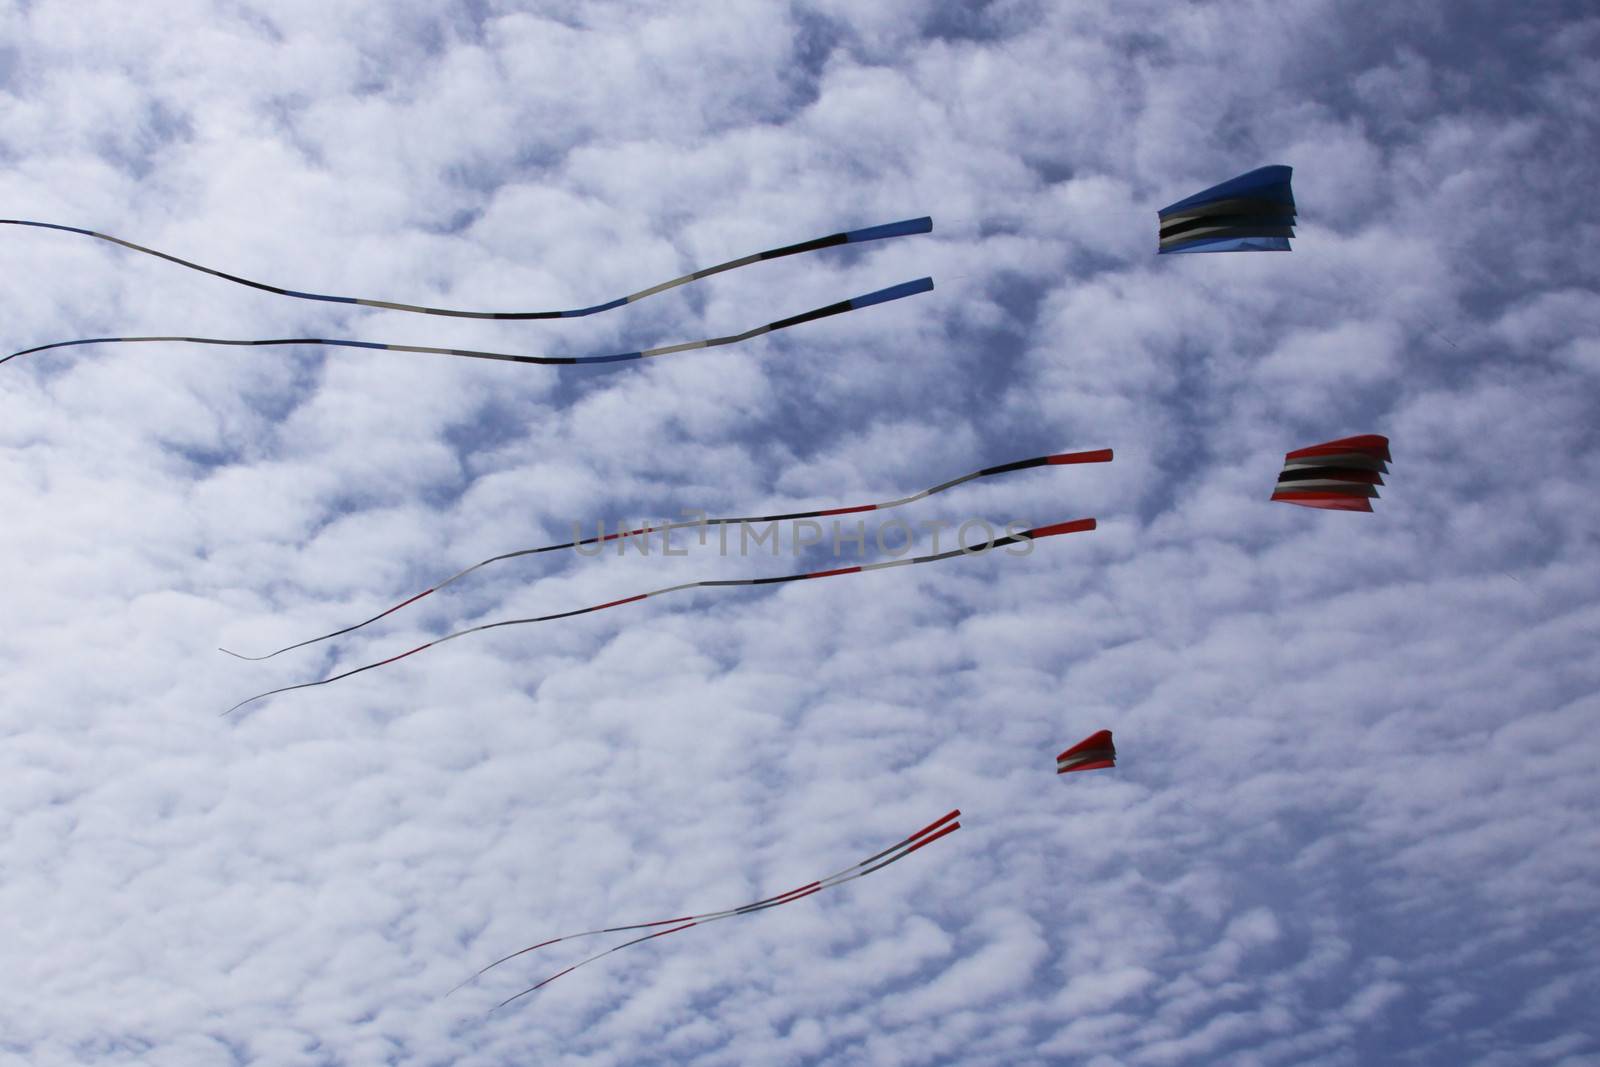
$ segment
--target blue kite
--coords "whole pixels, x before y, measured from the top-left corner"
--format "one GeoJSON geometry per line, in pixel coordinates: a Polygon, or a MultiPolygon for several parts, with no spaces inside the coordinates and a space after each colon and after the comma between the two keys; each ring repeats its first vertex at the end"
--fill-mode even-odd
{"type": "Polygon", "coordinates": [[[1289,251],[1296,211],[1291,185],[1292,168],[1285,165],[1268,165],[1226,181],[1161,209],[1158,254],[1179,253],[1250,251],[1289,251]]]}

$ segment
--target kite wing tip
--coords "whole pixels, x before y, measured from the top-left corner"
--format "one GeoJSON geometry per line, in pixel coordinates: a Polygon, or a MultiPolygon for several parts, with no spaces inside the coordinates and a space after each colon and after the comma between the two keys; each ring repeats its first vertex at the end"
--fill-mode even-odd
{"type": "Polygon", "coordinates": [[[1086,749],[1093,748],[1109,748],[1114,746],[1113,733],[1108,729],[1101,729],[1060,753],[1058,759],[1064,758],[1086,749]]]}

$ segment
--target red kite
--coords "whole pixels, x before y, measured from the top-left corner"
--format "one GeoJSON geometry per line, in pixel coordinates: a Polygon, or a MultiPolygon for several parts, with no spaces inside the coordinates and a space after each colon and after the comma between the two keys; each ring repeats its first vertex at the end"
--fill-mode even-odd
{"type": "Polygon", "coordinates": [[[1380,497],[1376,487],[1384,484],[1381,474],[1388,470],[1387,461],[1391,458],[1388,439],[1381,435],[1358,435],[1288,452],[1271,500],[1313,508],[1369,512],[1373,510],[1370,501],[1380,497]]]}
{"type": "Polygon", "coordinates": [[[1102,729],[1057,755],[1057,774],[1111,767],[1115,766],[1116,754],[1111,731],[1102,729]]]}

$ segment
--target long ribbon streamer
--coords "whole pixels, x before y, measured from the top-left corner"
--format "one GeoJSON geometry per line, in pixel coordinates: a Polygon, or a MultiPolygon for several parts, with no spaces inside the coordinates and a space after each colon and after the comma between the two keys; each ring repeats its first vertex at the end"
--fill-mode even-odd
{"type": "Polygon", "coordinates": [[[16,219],[0,219],[0,224],[40,228],[77,234],[104,241],[228,281],[278,295],[307,300],[364,306],[413,313],[460,318],[508,320],[528,320],[582,317],[608,311],[709,276],[759,262],[842,245],[932,232],[931,216],[848,231],[751,254],[710,267],[703,268],[628,295],[588,307],[563,310],[508,312],[469,311],[291,290],[234,275],[104,233],[58,224],[16,219]]]}
{"type": "Polygon", "coordinates": [[[244,655],[225,648],[219,650],[237,658],[252,661],[263,661],[289,651],[345,635],[361,629],[447,587],[474,572],[492,564],[522,557],[628,538],[691,528],[752,523],[766,523],[836,516],[892,509],[913,503],[977,479],[1043,466],[1109,462],[1114,458],[1111,448],[1088,451],[1046,455],[987,468],[955,478],[906,497],[876,503],[761,516],[705,518],[631,530],[503,553],[478,562],[365,620],[322,635],[298,642],[262,655],[244,655]]]}
{"type": "Polygon", "coordinates": [[[178,342],[217,346],[248,347],[311,345],[433,354],[528,364],[555,365],[581,365],[614,363],[734,344],[793,326],[930,291],[934,288],[931,277],[924,277],[769,323],[737,334],[631,352],[588,356],[533,356],[477,350],[320,338],[230,339],[174,335],[88,338],[47,344],[15,352],[0,359],[0,365],[22,356],[59,348],[109,343],[178,342]]]}
{"type": "Polygon", "coordinates": [[[287,692],[330,684],[357,674],[388,665],[449,641],[471,634],[498,628],[559,620],[641,601],[653,597],[690,589],[774,584],[852,574],[944,560],[960,555],[976,555],[998,548],[1055,535],[1093,530],[1097,520],[1088,518],[1034,528],[1017,534],[998,538],[970,549],[963,547],[935,554],[807,573],[761,578],[708,580],[685,583],[639,594],[604,603],[543,616],[499,621],[470,627],[433,640],[391,657],[315,681],[282,687],[251,696],[221,713],[225,716],[255,701],[287,692]]]}
{"type": "Polygon", "coordinates": [[[960,810],[956,809],[901,841],[862,861],[840,871],[778,895],[738,907],[710,913],[599,929],[564,935],[529,946],[493,962],[453,988],[446,997],[471,983],[490,970],[532,951],[564,941],[605,934],[668,927],[619,944],[568,967],[496,1005],[497,1010],[588,964],[628,947],[658,937],[721,920],[749,914],[794,902],[816,893],[875,872],[909,855],[960,828],[960,810]]]}

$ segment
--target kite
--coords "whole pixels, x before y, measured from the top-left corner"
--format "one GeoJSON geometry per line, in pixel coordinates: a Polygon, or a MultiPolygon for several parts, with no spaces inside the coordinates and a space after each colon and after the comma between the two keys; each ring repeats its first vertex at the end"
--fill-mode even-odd
{"type": "Polygon", "coordinates": [[[1102,729],[1059,754],[1057,758],[1057,774],[1111,767],[1115,767],[1116,754],[1111,731],[1102,729]]]}
{"type": "Polygon", "coordinates": [[[886,510],[910,504],[977,479],[1043,466],[1111,462],[1114,456],[1111,448],[1090,451],[1052,454],[990,467],[952,479],[904,498],[875,503],[762,516],[704,518],[608,534],[503,553],[478,562],[361,622],[257,656],[242,655],[227,649],[220,650],[241,660],[262,661],[289,651],[352,633],[386,617],[450,585],[484,567],[512,559],[628,538],[691,528],[778,522],[836,516],[886,510]]]}
{"type": "Polygon", "coordinates": [[[282,288],[230,274],[100,232],[58,224],[14,219],[0,219],[0,224],[33,227],[84,235],[155,257],[244,286],[279,295],[306,300],[346,304],[421,314],[469,319],[530,320],[583,317],[609,311],[706,277],[755,263],[842,245],[932,232],[931,216],[852,230],[755,253],[687,274],[600,304],[577,309],[510,312],[469,311],[407,304],[373,299],[312,293],[282,288]]]}
{"type": "Polygon", "coordinates": [[[1158,254],[1204,252],[1258,251],[1289,251],[1296,212],[1291,186],[1292,168],[1283,164],[1262,167],[1209,188],[1161,209],[1158,254]]]}
{"type": "Polygon", "coordinates": [[[984,544],[970,547],[964,546],[941,553],[797,574],[760,578],[705,580],[678,584],[598,604],[542,616],[498,621],[469,627],[435,639],[393,656],[317,680],[274,689],[246,698],[220,714],[225,716],[255,701],[283,693],[325,685],[394,663],[446,642],[474,633],[506,627],[555,621],[642,601],[649,598],[691,589],[766,585],[868,572],[902,566],[940,561],[963,555],[976,555],[998,548],[1056,535],[1095,530],[1096,519],[1086,518],[1039,527],[993,539],[984,544]]]}
{"type": "Polygon", "coordinates": [[[1391,458],[1388,439],[1381,435],[1358,435],[1311,446],[1286,453],[1284,465],[1271,500],[1319,509],[1372,512],[1371,500],[1379,497],[1377,487],[1383,484],[1382,473],[1388,470],[1387,461],[1391,458]]]}
{"type": "Polygon", "coordinates": [[[476,350],[324,338],[230,339],[174,335],[85,338],[42,345],[12,353],[0,359],[1,365],[15,358],[53,349],[107,343],[177,342],[216,346],[257,347],[311,345],[432,354],[527,364],[556,365],[586,365],[624,362],[688,351],[735,344],[793,326],[930,291],[934,288],[932,277],[924,277],[762,325],[740,333],[623,353],[581,356],[536,356],[476,350]]]}
{"type": "Polygon", "coordinates": [[[738,907],[716,912],[593,930],[556,937],[527,947],[489,964],[451,990],[447,996],[466,986],[491,969],[532,951],[561,942],[585,937],[666,927],[622,943],[570,966],[496,1005],[494,1010],[503,1007],[584,966],[610,954],[651,939],[724,919],[746,915],[793,902],[879,870],[909,855],[960,828],[960,810],[956,809],[902,841],[848,868],[779,895],[738,907]]]}

